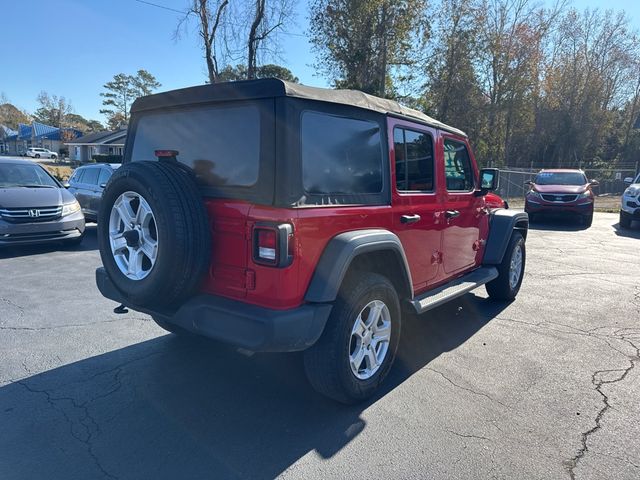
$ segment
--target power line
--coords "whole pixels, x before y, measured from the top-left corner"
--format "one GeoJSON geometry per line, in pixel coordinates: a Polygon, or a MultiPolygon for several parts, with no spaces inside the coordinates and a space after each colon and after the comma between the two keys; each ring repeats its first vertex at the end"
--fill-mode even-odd
{"type": "MultiPolygon", "coordinates": [[[[161,5],[144,0],[133,0],[140,3],[170,11],[178,13],[183,14],[191,15],[193,12],[182,10],[173,9],[173,8],[161,5]]],[[[306,38],[306,35],[301,33],[296,33],[284,31],[280,31],[279,33],[284,35],[302,37],[306,38]]]]}
{"type": "Polygon", "coordinates": [[[135,0],[133,1],[151,6],[159,8],[177,13],[184,14],[189,14],[191,13],[184,10],[173,9],[173,8],[162,5],[157,4],[144,0],[135,0]]]}

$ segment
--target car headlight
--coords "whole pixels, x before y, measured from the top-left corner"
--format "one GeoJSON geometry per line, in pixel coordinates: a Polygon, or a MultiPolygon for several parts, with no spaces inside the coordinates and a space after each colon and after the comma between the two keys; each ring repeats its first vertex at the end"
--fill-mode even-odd
{"type": "Polygon", "coordinates": [[[80,205],[77,200],[74,200],[73,202],[66,204],[63,205],[62,214],[62,216],[64,216],[72,214],[77,212],[81,209],[80,205]]]}
{"type": "Polygon", "coordinates": [[[533,197],[541,199],[542,197],[540,193],[534,190],[530,190],[527,194],[533,197]]]}
{"type": "Polygon", "coordinates": [[[591,192],[587,191],[584,192],[578,195],[577,199],[591,198],[591,192]]]}
{"type": "Polygon", "coordinates": [[[636,186],[630,186],[625,190],[624,195],[625,196],[633,197],[640,193],[640,187],[636,186]]]}

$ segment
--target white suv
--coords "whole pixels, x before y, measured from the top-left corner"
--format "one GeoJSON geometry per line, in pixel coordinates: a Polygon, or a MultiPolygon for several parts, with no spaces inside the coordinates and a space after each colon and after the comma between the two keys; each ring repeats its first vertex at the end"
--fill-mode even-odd
{"type": "Polygon", "coordinates": [[[625,179],[625,183],[631,183],[624,192],[621,199],[621,206],[619,224],[621,228],[630,228],[631,224],[633,220],[640,221],[640,174],[634,179],[631,177],[625,179]]]}
{"type": "Polygon", "coordinates": [[[26,155],[30,157],[39,158],[47,158],[56,159],[58,156],[58,154],[47,149],[35,147],[32,147],[27,149],[26,155]]]}

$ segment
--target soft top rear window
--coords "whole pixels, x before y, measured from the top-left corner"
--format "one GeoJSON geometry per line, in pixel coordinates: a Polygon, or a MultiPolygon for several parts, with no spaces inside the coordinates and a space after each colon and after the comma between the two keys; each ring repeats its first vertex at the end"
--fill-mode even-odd
{"type": "Polygon", "coordinates": [[[130,160],[155,160],[155,150],[175,150],[179,152],[177,159],[194,170],[199,183],[206,187],[251,187],[258,181],[260,168],[261,126],[259,107],[254,104],[205,106],[176,110],[166,110],[144,114],[138,117],[130,160]]]}

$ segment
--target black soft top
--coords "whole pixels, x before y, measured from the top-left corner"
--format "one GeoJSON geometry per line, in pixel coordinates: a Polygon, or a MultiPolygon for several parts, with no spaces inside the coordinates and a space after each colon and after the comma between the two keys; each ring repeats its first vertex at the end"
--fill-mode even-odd
{"type": "Polygon", "coordinates": [[[327,89],[307,86],[272,78],[264,79],[230,82],[204,85],[169,91],[140,98],[135,101],[131,108],[131,113],[167,107],[203,103],[281,97],[292,97],[353,106],[421,123],[459,135],[466,136],[462,131],[438,121],[417,110],[406,107],[395,101],[381,98],[355,90],[327,89]]]}

